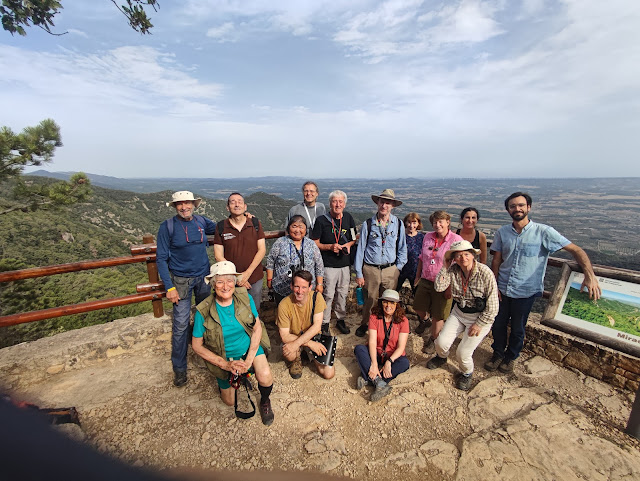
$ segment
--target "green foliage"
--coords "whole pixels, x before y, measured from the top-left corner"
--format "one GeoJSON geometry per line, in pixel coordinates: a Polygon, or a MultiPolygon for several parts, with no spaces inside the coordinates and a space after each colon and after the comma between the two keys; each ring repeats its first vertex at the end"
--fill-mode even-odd
{"type": "Polygon", "coordinates": [[[51,34],[50,28],[54,26],[53,17],[63,8],[60,2],[56,0],[41,0],[37,1],[19,0],[3,0],[0,9],[0,13],[2,16],[2,25],[4,29],[13,35],[17,33],[22,36],[26,35],[25,27],[29,27],[32,25],[39,27],[51,34]]]}
{"type": "Polygon", "coordinates": [[[16,134],[8,127],[0,127],[0,182],[21,174],[26,166],[39,166],[52,160],[56,147],[62,146],[59,126],[51,119],[44,119],[36,127],[25,127],[20,134],[16,134]]]}
{"type": "Polygon", "coordinates": [[[111,1],[126,17],[132,29],[142,34],[150,34],[150,30],[153,26],[144,9],[144,5],[152,7],[154,11],[158,12],[159,5],[156,0],[126,0],[126,5],[118,6],[115,0],[111,1]]]}
{"type": "MultiPolygon", "coordinates": [[[[54,0],[40,0],[36,1],[22,0],[3,0],[0,6],[0,12],[3,29],[12,34],[26,35],[25,27],[38,26],[51,35],[62,35],[68,32],[58,33],[51,32],[51,27],[54,27],[53,19],[63,7],[60,1],[54,0]]],[[[159,5],[157,0],[125,0],[126,4],[118,5],[115,0],[110,0],[125,16],[132,29],[142,34],[148,34],[153,26],[145,11],[145,5],[157,12],[159,5]]]]}
{"type": "Polygon", "coordinates": [[[62,146],[59,126],[51,119],[46,119],[34,127],[26,127],[20,134],[16,134],[8,127],[0,127],[0,183],[9,180],[14,180],[13,196],[5,202],[0,202],[0,216],[16,210],[31,211],[52,206],[69,205],[87,200],[91,194],[90,181],[84,173],[77,173],[72,176],[69,182],[44,183],[36,184],[24,180],[21,175],[26,166],[39,166],[52,160],[56,148],[62,146]]]}
{"type": "Polygon", "coordinates": [[[597,301],[590,300],[587,293],[574,288],[570,288],[564,305],[562,310],[562,314],[637,336],[640,336],[640,308],[615,300],[603,298],[597,301]]]}

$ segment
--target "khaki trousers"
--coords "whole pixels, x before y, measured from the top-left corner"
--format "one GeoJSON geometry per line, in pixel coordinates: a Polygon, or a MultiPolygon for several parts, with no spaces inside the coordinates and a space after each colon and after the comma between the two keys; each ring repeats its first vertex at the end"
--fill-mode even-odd
{"type": "Polygon", "coordinates": [[[376,304],[381,293],[386,289],[396,289],[397,283],[400,273],[397,267],[394,265],[381,269],[370,265],[364,264],[362,270],[365,281],[364,287],[367,291],[367,298],[363,307],[363,313],[361,325],[368,326],[371,308],[376,304]]]}

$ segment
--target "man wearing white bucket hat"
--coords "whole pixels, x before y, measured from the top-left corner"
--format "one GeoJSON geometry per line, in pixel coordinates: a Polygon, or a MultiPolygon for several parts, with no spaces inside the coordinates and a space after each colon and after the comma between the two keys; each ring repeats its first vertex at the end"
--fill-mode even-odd
{"type": "Polygon", "coordinates": [[[156,260],[159,274],[165,286],[167,299],[173,303],[172,350],[171,358],[174,372],[174,385],[178,387],[183,386],[187,383],[187,349],[191,339],[189,328],[191,301],[193,294],[197,305],[210,294],[210,287],[204,282],[204,278],[209,272],[209,258],[207,254],[207,236],[215,233],[215,223],[207,218],[194,214],[194,210],[200,205],[202,198],[194,198],[193,192],[179,191],[173,194],[171,201],[165,204],[176,208],[176,215],[162,223],[158,231],[156,260]]]}

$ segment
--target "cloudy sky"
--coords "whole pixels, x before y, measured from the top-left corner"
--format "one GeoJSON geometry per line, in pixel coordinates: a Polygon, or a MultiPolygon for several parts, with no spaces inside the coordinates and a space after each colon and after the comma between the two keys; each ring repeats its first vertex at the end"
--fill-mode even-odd
{"type": "Polygon", "coordinates": [[[32,27],[24,38],[0,30],[0,123],[17,131],[50,116],[61,126],[64,147],[59,149],[49,170],[86,172],[123,177],[234,177],[269,175],[312,177],[561,177],[640,176],[640,2],[636,0],[466,0],[326,1],[318,0],[264,1],[160,0],[160,11],[151,13],[154,34],[143,37],[129,28],[124,17],[109,0],[63,0],[64,10],[56,18],[54,31],[69,33],[56,37],[32,27]]]}

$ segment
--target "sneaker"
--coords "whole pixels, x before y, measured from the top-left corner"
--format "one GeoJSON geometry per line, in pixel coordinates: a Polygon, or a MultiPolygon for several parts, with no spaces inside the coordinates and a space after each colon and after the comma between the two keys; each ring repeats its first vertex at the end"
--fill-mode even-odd
{"type": "Polygon", "coordinates": [[[303,368],[300,356],[299,356],[293,361],[292,361],[289,367],[289,371],[290,375],[293,379],[299,379],[302,375],[303,368]]]}
{"type": "Polygon", "coordinates": [[[504,360],[500,363],[499,368],[499,370],[504,373],[512,373],[514,369],[515,364],[515,360],[511,360],[507,361],[508,360],[504,360]]]}
{"type": "Polygon", "coordinates": [[[423,344],[422,352],[426,354],[434,354],[435,352],[435,343],[434,339],[429,336],[427,340],[424,341],[424,346],[423,344]]]}
{"type": "Polygon", "coordinates": [[[268,426],[272,424],[274,420],[274,414],[271,406],[270,399],[268,399],[264,402],[261,401],[259,405],[259,409],[262,421],[264,425],[268,426]]]}
{"type": "Polygon", "coordinates": [[[459,390],[467,391],[471,388],[472,384],[472,374],[467,375],[462,374],[458,378],[456,382],[456,388],[461,389],[459,390]]]}
{"type": "Polygon", "coordinates": [[[174,374],[174,378],[173,385],[177,387],[181,387],[187,384],[187,375],[186,371],[175,371],[174,374]]]}
{"type": "Polygon", "coordinates": [[[321,333],[324,334],[329,334],[329,323],[324,323],[322,324],[321,333]]]}
{"type": "Polygon", "coordinates": [[[447,363],[447,358],[443,358],[439,356],[434,357],[428,361],[426,365],[428,369],[436,369],[441,367],[447,363]]]}
{"type": "Polygon", "coordinates": [[[430,326],[430,324],[428,324],[427,320],[419,320],[418,326],[416,327],[414,332],[418,335],[422,335],[426,329],[426,328],[430,326]]]}
{"type": "Polygon", "coordinates": [[[375,390],[374,391],[371,395],[370,397],[370,401],[375,402],[379,400],[387,395],[391,392],[392,388],[393,387],[389,385],[385,383],[385,384],[380,385],[376,386],[375,390]]]}
{"type": "Polygon", "coordinates": [[[368,328],[368,326],[366,325],[361,325],[356,329],[355,334],[358,337],[363,337],[366,335],[368,328]]]}
{"type": "Polygon", "coordinates": [[[350,330],[346,325],[344,320],[337,320],[336,325],[337,329],[343,334],[349,334],[350,332],[350,330]]]}
{"type": "Polygon", "coordinates": [[[484,364],[484,369],[490,372],[492,372],[496,370],[502,362],[504,358],[494,353],[491,359],[484,364]]]}

